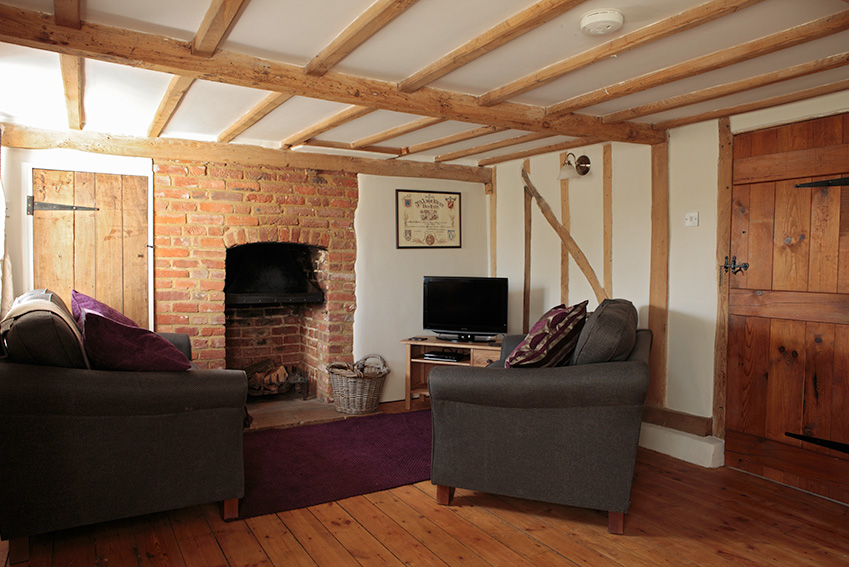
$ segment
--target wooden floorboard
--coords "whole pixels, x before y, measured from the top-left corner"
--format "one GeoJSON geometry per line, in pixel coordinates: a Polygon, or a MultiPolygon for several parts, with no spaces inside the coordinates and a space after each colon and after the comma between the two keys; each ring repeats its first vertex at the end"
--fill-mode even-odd
{"type": "MultiPolygon", "coordinates": [[[[443,567],[456,565],[560,567],[707,566],[849,566],[849,507],[728,468],[704,469],[641,448],[638,457],[630,511],[625,518],[625,536],[607,534],[607,516],[602,512],[535,502],[458,489],[452,507],[436,506],[434,486],[425,482],[302,509],[223,523],[218,505],[212,504],[32,537],[30,567],[86,567],[129,566],[150,567],[280,567],[399,566],[443,567]]],[[[8,545],[0,543],[0,556],[6,564],[8,545]]]]}

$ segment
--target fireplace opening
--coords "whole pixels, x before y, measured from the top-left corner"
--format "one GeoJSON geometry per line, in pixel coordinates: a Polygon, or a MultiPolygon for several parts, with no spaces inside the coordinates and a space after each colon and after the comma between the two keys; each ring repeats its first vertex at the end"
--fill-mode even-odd
{"type": "Polygon", "coordinates": [[[319,303],[324,301],[324,294],[315,281],[312,253],[310,246],[290,243],[264,242],[240,245],[227,249],[225,261],[225,304],[249,306],[319,303]]]}

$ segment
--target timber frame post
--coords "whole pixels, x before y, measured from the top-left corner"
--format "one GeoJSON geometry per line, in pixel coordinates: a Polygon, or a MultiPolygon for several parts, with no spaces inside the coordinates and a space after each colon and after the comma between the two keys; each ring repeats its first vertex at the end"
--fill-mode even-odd
{"type": "Polygon", "coordinates": [[[651,146],[651,164],[652,186],[651,217],[652,221],[651,236],[650,280],[648,326],[653,335],[653,343],[650,356],[650,383],[646,401],[647,405],[663,408],[666,401],[669,281],[669,243],[670,233],[668,141],[651,146]]]}

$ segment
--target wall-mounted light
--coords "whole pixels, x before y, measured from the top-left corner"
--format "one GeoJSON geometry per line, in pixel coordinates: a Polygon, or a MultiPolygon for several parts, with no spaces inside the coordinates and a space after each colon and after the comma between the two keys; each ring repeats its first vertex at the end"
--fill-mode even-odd
{"type": "Polygon", "coordinates": [[[560,170],[558,177],[559,180],[574,178],[585,175],[590,171],[591,165],[589,157],[585,155],[582,155],[576,158],[576,156],[570,152],[566,154],[566,159],[560,170]]]}

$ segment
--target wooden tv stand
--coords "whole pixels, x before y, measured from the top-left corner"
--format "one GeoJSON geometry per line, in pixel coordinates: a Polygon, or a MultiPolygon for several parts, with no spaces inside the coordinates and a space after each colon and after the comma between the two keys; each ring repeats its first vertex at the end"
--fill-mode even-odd
{"type": "Polygon", "coordinates": [[[459,366],[473,366],[484,367],[500,358],[501,338],[487,342],[471,342],[444,340],[433,337],[416,337],[400,341],[406,346],[406,371],[405,406],[407,410],[411,409],[411,400],[414,395],[428,395],[427,379],[430,369],[434,366],[448,365],[459,366]],[[423,355],[427,352],[442,351],[446,349],[469,354],[460,362],[436,360],[426,360],[423,355]]]}

